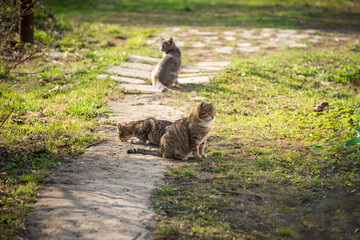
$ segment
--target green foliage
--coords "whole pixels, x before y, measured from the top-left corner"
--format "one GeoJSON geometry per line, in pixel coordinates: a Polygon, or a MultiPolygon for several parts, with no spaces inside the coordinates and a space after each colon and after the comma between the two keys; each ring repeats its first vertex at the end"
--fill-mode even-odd
{"type": "MultiPolygon", "coordinates": [[[[356,144],[360,143],[360,112],[357,108],[354,113],[358,116],[359,120],[359,125],[354,128],[355,133],[353,134],[357,137],[353,139],[346,142],[346,146],[356,145],[356,144]]],[[[357,152],[359,156],[360,154],[360,144],[358,145],[357,146],[357,152]]]]}

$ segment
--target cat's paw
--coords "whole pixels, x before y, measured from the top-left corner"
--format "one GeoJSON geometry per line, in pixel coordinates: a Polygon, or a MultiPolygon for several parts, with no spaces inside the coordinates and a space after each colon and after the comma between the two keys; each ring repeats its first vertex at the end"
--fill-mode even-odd
{"type": "Polygon", "coordinates": [[[185,161],[188,160],[188,156],[186,156],[181,159],[181,160],[185,161]]]}
{"type": "Polygon", "coordinates": [[[194,155],[194,158],[198,158],[199,159],[203,157],[200,155],[194,155]]]}
{"type": "Polygon", "coordinates": [[[165,87],[162,89],[163,94],[164,93],[171,93],[172,92],[169,88],[165,87]]]}
{"type": "Polygon", "coordinates": [[[202,156],[203,158],[207,158],[208,157],[207,154],[203,154],[202,156]]]}

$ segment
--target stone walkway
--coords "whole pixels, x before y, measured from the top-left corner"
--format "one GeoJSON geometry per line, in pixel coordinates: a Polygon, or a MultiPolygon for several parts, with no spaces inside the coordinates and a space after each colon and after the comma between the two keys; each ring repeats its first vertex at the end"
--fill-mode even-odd
{"type": "MultiPolygon", "coordinates": [[[[159,35],[166,37],[173,36],[178,47],[181,49],[183,58],[187,58],[187,64],[183,65],[178,80],[180,85],[187,84],[206,84],[210,82],[211,77],[219,71],[227,68],[234,57],[248,56],[259,53],[268,53],[280,48],[306,48],[322,43],[323,38],[317,30],[309,29],[305,30],[285,29],[270,29],[272,28],[246,30],[242,29],[221,32],[209,31],[203,31],[196,29],[167,28],[165,32],[159,35]]],[[[130,62],[124,62],[117,66],[109,68],[105,73],[98,75],[98,78],[110,78],[119,81],[121,86],[127,91],[131,92],[134,91],[157,93],[161,91],[151,86],[151,72],[160,59],[145,56],[129,55],[130,62]]],[[[148,48],[158,49],[159,45],[159,37],[155,37],[147,41],[148,48]]],[[[336,37],[333,41],[345,41],[350,40],[347,38],[336,37]]]]}
{"type": "MultiPolygon", "coordinates": [[[[101,78],[109,78],[120,82],[120,86],[124,88],[127,91],[135,91],[156,93],[160,93],[161,91],[151,85],[151,73],[153,69],[160,60],[160,59],[134,55],[129,56],[131,62],[124,62],[117,66],[109,68],[106,73],[101,74],[96,77],[101,78]]],[[[210,78],[217,72],[227,67],[231,62],[200,62],[194,66],[188,67],[182,67],[178,81],[180,85],[185,84],[205,84],[210,82],[210,78]]]]}

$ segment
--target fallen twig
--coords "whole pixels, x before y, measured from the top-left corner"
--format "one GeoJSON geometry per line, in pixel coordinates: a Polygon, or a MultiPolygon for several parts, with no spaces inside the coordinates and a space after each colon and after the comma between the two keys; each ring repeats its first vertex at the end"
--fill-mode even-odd
{"type": "Polygon", "coordinates": [[[14,110],[14,109],[13,107],[11,111],[2,123],[0,127],[1,128],[10,116],[14,110]]]}

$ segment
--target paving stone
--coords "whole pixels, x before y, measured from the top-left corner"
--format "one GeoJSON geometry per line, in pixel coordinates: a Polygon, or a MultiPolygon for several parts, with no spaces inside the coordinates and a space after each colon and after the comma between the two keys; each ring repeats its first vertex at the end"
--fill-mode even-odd
{"type": "Polygon", "coordinates": [[[134,69],[120,67],[114,66],[107,70],[107,72],[112,73],[120,74],[121,75],[131,77],[146,79],[148,79],[151,77],[151,73],[150,71],[146,71],[134,69]]]}
{"type": "Polygon", "coordinates": [[[130,55],[128,56],[131,60],[136,61],[149,62],[153,63],[157,63],[161,60],[158,58],[153,58],[145,56],[134,55],[130,55]]]}
{"type": "Polygon", "coordinates": [[[203,76],[208,75],[208,72],[204,72],[206,73],[202,72],[188,73],[186,73],[180,72],[179,78],[194,77],[203,76]]]}
{"type": "Polygon", "coordinates": [[[203,97],[194,97],[189,99],[192,101],[201,102],[201,101],[205,101],[209,98],[203,97]]]}
{"type": "Polygon", "coordinates": [[[260,35],[255,35],[248,33],[244,33],[239,35],[241,36],[241,37],[245,39],[261,39],[264,37],[260,35]]]}
{"type": "Polygon", "coordinates": [[[201,42],[192,42],[192,43],[188,45],[191,47],[196,48],[200,48],[205,46],[205,44],[201,42]]]}
{"type": "Polygon", "coordinates": [[[314,34],[318,31],[314,29],[307,29],[302,31],[305,33],[312,34],[314,34]]]}
{"type": "Polygon", "coordinates": [[[178,79],[179,84],[196,84],[205,83],[209,83],[210,76],[197,76],[193,77],[179,78],[178,79]]]}
{"type": "Polygon", "coordinates": [[[243,33],[245,33],[252,34],[257,32],[257,30],[253,29],[249,29],[251,30],[244,30],[243,33]]]}
{"type": "Polygon", "coordinates": [[[203,72],[212,72],[222,70],[222,68],[216,67],[202,67],[198,66],[200,67],[182,67],[181,71],[184,72],[188,72],[186,73],[192,72],[190,73],[203,72]]]}
{"type": "Polygon", "coordinates": [[[263,45],[267,48],[277,48],[279,45],[279,43],[274,41],[270,41],[266,42],[267,43],[263,45]]]}
{"type": "Polygon", "coordinates": [[[302,43],[296,43],[294,44],[290,44],[289,47],[293,48],[297,47],[295,48],[307,48],[307,45],[302,43]]]}
{"type": "Polygon", "coordinates": [[[189,34],[187,32],[184,32],[176,34],[177,37],[181,39],[183,39],[189,36],[189,34]]]}
{"type": "Polygon", "coordinates": [[[319,39],[313,38],[311,39],[310,39],[307,41],[314,43],[319,43],[320,42],[319,39]]]}
{"type": "Polygon", "coordinates": [[[352,39],[348,37],[335,37],[334,40],[338,42],[339,41],[346,41],[352,39]]]}
{"type": "Polygon", "coordinates": [[[250,53],[253,52],[258,52],[260,49],[260,47],[244,47],[242,48],[238,48],[239,51],[244,52],[250,53]]]}
{"type": "Polygon", "coordinates": [[[200,62],[195,64],[195,66],[200,67],[210,67],[221,68],[225,68],[230,65],[231,62],[229,61],[221,61],[217,62],[213,61],[211,62],[200,62]]]}
{"type": "Polygon", "coordinates": [[[112,79],[116,81],[127,83],[134,84],[146,84],[146,82],[144,80],[133,78],[117,76],[110,75],[110,76],[106,74],[101,74],[96,77],[99,79],[103,79],[109,77],[111,78],[109,79],[112,79]]]}
{"type": "Polygon", "coordinates": [[[261,35],[263,38],[268,38],[272,36],[274,34],[271,32],[262,32],[261,35]]]}
{"type": "Polygon", "coordinates": [[[275,29],[271,28],[265,28],[260,30],[263,32],[268,32],[266,33],[271,32],[275,32],[275,29]]]}
{"type": "Polygon", "coordinates": [[[200,39],[203,40],[205,42],[218,41],[219,39],[219,37],[217,36],[205,36],[200,39]]]}
{"type": "Polygon", "coordinates": [[[226,40],[229,41],[236,41],[236,37],[231,36],[227,36],[223,38],[226,40]]]}
{"type": "Polygon", "coordinates": [[[125,62],[121,63],[119,67],[129,68],[143,70],[148,71],[152,71],[154,69],[155,65],[145,64],[146,63],[132,62],[125,62]]]}
{"type": "Polygon", "coordinates": [[[223,35],[228,36],[232,36],[236,35],[236,32],[232,31],[226,31],[222,33],[223,35]]]}
{"type": "Polygon", "coordinates": [[[278,32],[280,33],[284,33],[292,35],[290,34],[296,34],[297,32],[297,30],[293,29],[279,29],[278,32]]]}
{"type": "Polygon", "coordinates": [[[151,85],[144,85],[128,84],[121,84],[119,85],[127,90],[137,90],[143,92],[160,93],[163,91],[159,89],[154,87],[151,85]]]}
{"type": "Polygon", "coordinates": [[[290,45],[297,44],[297,42],[293,40],[283,40],[285,41],[281,41],[281,45],[290,45]]]}
{"type": "Polygon", "coordinates": [[[290,37],[296,39],[304,39],[309,37],[309,35],[307,34],[299,34],[295,35],[291,35],[290,37]]]}
{"type": "Polygon", "coordinates": [[[196,35],[205,36],[212,36],[217,35],[217,32],[195,32],[196,35]]]}
{"type": "Polygon", "coordinates": [[[215,51],[218,53],[227,54],[231,54],[233,50],[233,47],[222,47],[218,48],[215,48],[215,51]]]}
{"type": "Polygon", "coordinates": [[[175,41],[176,46],[179,47],[184,47],[185,43],[185,41],[175,41]]]}
{"type": "Polygon", "coordinates": [[[287,38],[292,34],[284,33],[279,33],[275,35],[277,36],[275,37],[280,38],[287,38]]]}
{"type": "Polygon", "coordinates": [[[247,42],[243,42],[245,43],[237,43],[237,46],[240,47],[250,47],[251,45],[251,43],[247,42]]]}
{"type": "Polygon", "coordinates": [[[191,29],[187,31],[190,33],[198,33],[200,31],[197,29],[191,29]]]}
{"type": "Polygon", "coordinates": [[[176,27],[172,28],[171,27],[170,31],[175,32],[183,31],[181,30],[183,29],[176,27]]]}

